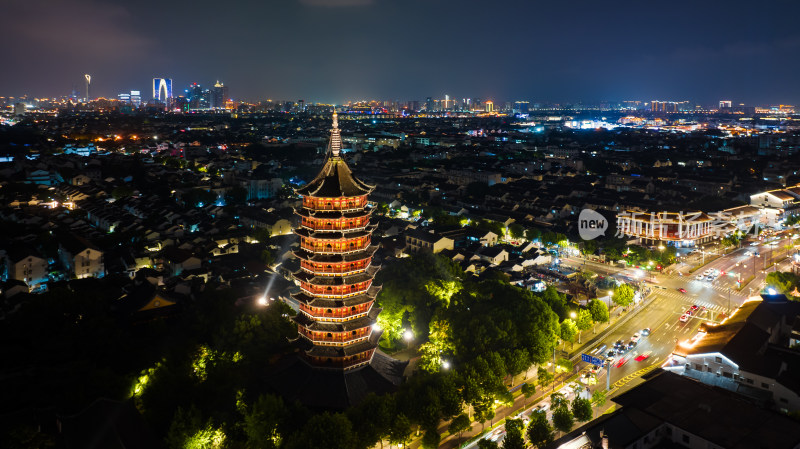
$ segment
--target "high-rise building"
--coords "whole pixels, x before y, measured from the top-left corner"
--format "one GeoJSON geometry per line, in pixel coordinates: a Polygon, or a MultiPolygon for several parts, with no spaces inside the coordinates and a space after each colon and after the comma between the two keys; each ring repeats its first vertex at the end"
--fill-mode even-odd
{"type": "Polygon", "coordinates": [[[211,93],[209,89],[203,89],[201,85],[193,82],[186,91],[186,95],[188,103],[188,108],[192,110],[209,109],[211,93]]]}
{"type": "Polygon", "coordinates": [[[732,101],[730,100],[722,100],[720,101],[719,102],[719,109],[731,109],[732,107],[732,101]]]}
{"type": "Polygon", "coordinates": [[[137,90],[131,90],[130,93],[130,101],[134,106],[139,107],[141,104],[141,92],[137,90]]]}
{"type": "Polygon", "coordinates": [[[515,101],[514,104],[513,112],[517,114],[527,114],[529,111],[529,102],[527,101],[515,101]]]}
{"type": "Polygon", "coordinates": [[[155,101],[169,105],[170,99],[173,99],[172,81],[171,79],[161,78],[153,78],[153,98],[155,101]]]}
{"type": "Polygon", "coordinates": [[[209,97],[209,107],[213,109],[224,109],[228,96],[228,87],[217,81],[213,88],[211,90],[209,97]]]}
{"type": "Polygon", "coordinates": [[[426,104],[425,102],[427,112],[431,112],[434,110],[434,106],[433,102],[432,97],[427,97],[426,100],[426,104]]]}
{"type": "Polygon", "coordinates": [[[484,105],[485,107],[485,112],[493,112],[494,110],[494,105],[492,101],[488,100],[487,100],[484,105]]]}
{"type": "Polygon", "coordinates": [[[121,93],[117,95],[119,100],[120,101],[127,104],[131,102],[131,97],[130,93],[121,93]]]}

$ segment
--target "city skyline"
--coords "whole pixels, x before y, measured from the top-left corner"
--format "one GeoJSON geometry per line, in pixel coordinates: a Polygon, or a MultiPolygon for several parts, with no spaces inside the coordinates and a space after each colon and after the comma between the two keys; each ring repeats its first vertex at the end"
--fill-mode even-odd
{"type": "Polygon", "coordinates": [[[208,1],[194,2],[191,8],[148,1],[134,7],[120,2],[80,0],[69,5],[11,2],[0,24],[18,38],[4,60],[17,69],[0,74],[2,95],[53,97],[83,90],[83,74],[92,74],[92,96],[112,98],[131,89],[146,92],[149,79],[162,76],[173,79],[178,93],[193,82],[211,86],[216,79],[223,80],[237,100],[309,98],[328,103],[371,98],[406,100],[451,94],[507,100],[524,99],[564,103],[660,99],[691,100],[711,104],[727,98],[745,104],[798,103],[800,90],[790,81],[800,62],[788,56],[800,49],[800,35],[791,28],[790,20],[800,11],[800,4],[777,1],[774,8],[753,10],[744,2],[728,2],[723,10],[712,5],[690,5],[687,1],[665,8],[622,1],[609,5],[585,4],[576,15],[571,6],[510,2],[502,8],[490,8],[477,2],[415,2],[396,3],[373,0],[306,0],[223,9],[208,1]],[[150,18],[154,9],[162,17],[185,21],[193,26],[176,28],[150,18]],[[780,68],[771,69],[767,61],[782,60],[780,68]]]}

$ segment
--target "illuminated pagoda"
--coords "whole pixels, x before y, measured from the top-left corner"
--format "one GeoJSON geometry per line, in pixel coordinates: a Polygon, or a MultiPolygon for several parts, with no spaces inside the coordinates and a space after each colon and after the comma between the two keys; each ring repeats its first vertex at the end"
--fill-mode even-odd
{"type": "Polygon", "coordinates": [[[299,349],[299,356],[286,361],[273,372],[269,380],[277,392],[290,400],[298,400],[311,407],[329,409],[342,409],[360,402],[370,391],[379,394],[394,390],[401,381],[407,363],[394,360],[378,350],[378,342],[382,333],[375,325],[380,310],[374,303],[380,287],[374,284],[374,277],[380,267],[372,261],[378,247],[371,242],[371,235],[376,226],[370,223],[371,209],[367,208],[367,197],[374,187],[365,184],[354,177],[342,156],[342,141],[335,111],[325,164],[316,178],[296,191],[302,198],[302,206],[296,210],[300,222],[295,232],[300,238],[299,250],[294,251],[300,267],[292,274],[299,289],[292,297],[298,312],[294,319],[298,327],[298,335],[293,341],[299,349]]]}
{"type": "Polygon", "coordinates": [[[341,137],[334,111],[327,161],[318,176],[307,185],[297,190],[303,199],[302,208],[296,211],[300,218],[300,225],[295,231],[300,237],[300,249],[295,253],[301,264],[294,277],[302,290],[293,296],[299,305],[299,312],[295,317],[300,338],[304,346],[304,357],[312,366],[336,369],[352,369],[369,364],[377,347],[381,332],[373,327],[380,309],[375,307],[375,298],[380,288],[372,284],[379,267],[371,262],[377,246],[371,244],[371,234],[376,226],[369,223],[371,209],[367,210],[367,196],[373,188],[356,179],[341,156],[341,137]]]}

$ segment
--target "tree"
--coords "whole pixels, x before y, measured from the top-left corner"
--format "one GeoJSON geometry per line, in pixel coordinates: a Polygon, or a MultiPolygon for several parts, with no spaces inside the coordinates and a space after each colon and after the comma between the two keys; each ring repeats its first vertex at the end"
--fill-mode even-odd
{"type": "Polygon", "coordinates": [[[592,397],[592,402],[597,406],[601,406],[605,404],[606,400],[606,392],[601,389],[597,389],[593,392],[592,397]]]}
{"type": "Polygon", "coordinates": [[[482,432],[485,426],[485,421],[488,420],[493,419],[495,415],[495,411],[493,405],[493,398],[485,398],[484,400],[474,405],[475,417],[476,421],[480,422],[482,426],[482,432]]]}
{"type": "Polygon", "coordinates": [[[574,418],[571,410],[566,406],[561,406],[553,409],[553,416],[552,414],[553,425],[555,429],[565,433],[570,431],[572,429],[574,422],[574,418]]]}
{"type": "Polygon", "coordinates": [[[521,392],[525,398],[525,402],[524,405],[527,405],[527,400],[534,395],[536,391],[536,386],[532,383],[527,383],[527,382],[522,384],[521,388],[521,392]]]}
{"type": "Polygon", "coordinates": [[[282,440],[279,430],[280,422],[287,413],[287,411],[281,399],[272,395],[261,395],[249,409],[245,410],[243,414],[244,431],[247,437],[247,443],[249,448],[278,448],[282,440]]]}
{"type": "Polygon", "coordinates": [[[506,421],[505,428],[506,434],[503,443],[503,449],[525,449],[525,444],[523,435],[524,425],[523,421],[520,419],[509,419],[506,421]]]}
{"type": "Polygon", "coordinates": [[[450,324],[444,320],[431,320],[430,325],[429,340],[419,347],[420,358],[419,367],[429,373],[438,372],[441,368],[443,360],[442,355],[452,355],[454,348],[453,342],[451,337],[450,324]]]}
{"type": "Polygon", "coordinates": [[[561,393],[552,393],[550,398],[551,400],[551,408],[554,409],[563,407],[567,407],[569,405],[567,400],[565,396],[561,393]]]}
{"type": "Polygon", "coordinates": [[[112,197],[117,200],[128,197],[132,195],[134,191],[130,186],[124,184],[116,187],[112,191],[112,197]]]}
{"type": "Polygon", "coordinates": [[[595,324],[599,322],[604,323],[608,322],[610,318],[608,307],[605,303],[597,299],[594,299],[589,302],[589,311],[591,315],[592,320],[595,324]]]}
{"type": "Polygon", "coordinates": [[[241,186],[234,186],[227,192],[226,197],[226,202],[231,205],[240,205],[245,203],[247,199],[248,193],[247,189],[241,186]]]}
{"type": "MultiPolygon", "coordinates": [[[[390,443],[404,446],[411,436],[412,432],[411,424],[408,418],[403,414],[398,414],[392,423],[389,433],[389,439],[390,443]]],[[[327,445],[324,444],[312,447],[327,447],[327,445]]]]}
{"type": "Polygon", "coordinates": [[[800,277],[790,272],[772,272],[767,274],[766,281],[767,286],[775,289],[779,293],[790,294],[800,283],[800,277]]]}
{"type": "Polygon", "coordinates": [[[379,396],[370,392],[358,406],[354,407],[350,407],[347,411],[348,417],[353,424],[353,428],[356,438],[358,447],[372,447],[386,436],[391,428],[394,417],[393,397],[388,395],[379,396]]]}
{"type": "Polygon", "coordinates": [[[511,376],[515,376],[526,370],[531,364],[529,353],[524,349],[516,349],[512,351],[505,351],[505,365],[508,372],[511,376]]]}
{"type": "Polygon", "coordinates": [[[528,426],[527,433],[530,443],[538,449],[542,449],[554,441],[554,434],[552,426],[548,422],[545,411],[538,411],[531,414],[531,421],[528,426]]]}
{"type": "MultiPolygon", "coordinates": [[[[343,449],[352,448],[355,440],[352,430],[352,425],[345,415],[338,413],[326,413],[313,415],[303,427],[302,438],[305,447],[312,447],[339,448],[343,449]]],[[[408,435],[410,435],[410,423],[408,426],[408,435]]],[[[395,422],[399,421],[402,416],[401,414],[395,422]]]]}
{"type": "Polygon", "coordinates": [[[578,329],[575,323],[572,319],[568,318],[562,321],[560,328],[561,332],[561,339],[565,341],[573,342],[578,333],[578,329]]]}
{"type": "Polygon", "coordinates": [[[478,441],[477,445],[478,449],[499,449],[499,447],[497,443],[491,440],[490,440],[483,438],[478,441]]]}
{"type": "Polygon", "coordinates": [[[565,372],[569,372],[573,370],[574,366],[573,362],[568,359],[564,358],[559,358],[556,362],[556,366],[565,372]]]}
{"type": "Polygon", "coordinates": [[[541,232],[539,229],[535,228],[530,228],[525,231],[525,238],[530,241],[533,241],[541,238],[541,232]]]}
{"type": "Polygon", "coordinates": [[[584,256],[587,256],[592,255],[597,251],[598,245],[596,241],[592,240],[587,240],[589,241],[583,241],[582,243],[584,256]]]}
{"type": "Polygon", "coordinates": [[[583,422],[588,421],[592,419],[593,412],[592,407],[590,400],[577,397],[572,401],[572,411],[575,418],[579,421],[583,422]]]}
{"type": "Polygon", "coordinates": [[[627,284],[621,284],[615,288],[614,293],[612,300],[617,304],[623,307],[625,307],[633,303],[634,295],[634,289],[627,284]]]}
{"type": "MultiPolygon", "coordinates": [[[[579,309],[577,313],[576,324],[579,331],[585,331],[591,328],[593,323],[592,317],[590,311],[586,309],[579,309]]],[[[580,342],[580,333],[579,335],[579,344],[580,342]]]]}
{"type": "Polygon", "coordinates": [[[550,285],[546,289],[542,294],[542,298],[547,305],[558,315],[559,320],[563,320],[567,317],[566,296],[558,292],[554,286],[550,285]]]}
{"type": "Polygon", "coordinates": [[[460,439],[463,433],[471,428],[471,422],[467,414],[462,413],[454,418],[453,419],[448,427],[448,430],[451,435],[458,433],[460,439]]]}
{"type": "Polygon", "coordinates": [[[517,240],[521,239],[525,237],[525,228],[518,223],[513,223],[508,226],[508,230],[510,235],[513,239],[517,240]]]}
{"type": "Polygon", "coordinates": [[[421,442],[421,446],[426,449],[437,449],[441,441],[441,436],[435,427],[434,428],[426,430],[422,438],[421,442]]]}
{"type": "Polygon", "coordinates": [[[537,378],[540,386],[544,387],[553,381],[554,375],[547,370],[544,366],[539,366],[537,370],[537,378]]]}

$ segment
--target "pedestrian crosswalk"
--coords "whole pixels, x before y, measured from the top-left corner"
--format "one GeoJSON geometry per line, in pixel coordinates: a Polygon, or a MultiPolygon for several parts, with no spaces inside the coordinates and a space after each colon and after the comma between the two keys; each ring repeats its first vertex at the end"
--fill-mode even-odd
{"type": "MultiPolygon", "coordinates": [[[[699,307],[704,307],[709,310],[717,312],[723,312],[727,311],[727,305],[720,305],[700,296],[694,295],[688,295],[677,291],[665,290],[657,290],[656,294],[662,297],[666,297],[672,300],[675,300],[686,306],[696,305],[699,307]]],[[[739,299],[733,296],[731,298],[733,303],[738,303],[739,299]]],[[[726,295],[724,299],[728,299],[726,295]]]]}

